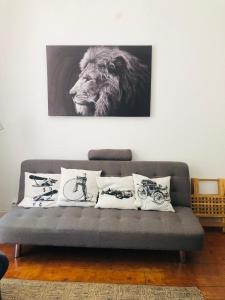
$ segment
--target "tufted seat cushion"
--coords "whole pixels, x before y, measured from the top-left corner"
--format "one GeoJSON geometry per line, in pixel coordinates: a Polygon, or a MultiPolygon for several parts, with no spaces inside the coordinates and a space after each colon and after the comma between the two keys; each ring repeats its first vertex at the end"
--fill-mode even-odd
{"type": "Polygon", "coordinates": [[[17,207],[4,216],[0,220],[0,242],[42,245],[89,247],[119,248],[142,249],[175,250],[179,249],[186,250],[197,250],[202,247],[203,239],[203,231],[201,226],[189,207],[175,206],[175,213],[169,212],[141,211],[125,210],[72,207],[58,207],[49,209],[41,208],[32,208],[28,209],[17,207]]]}

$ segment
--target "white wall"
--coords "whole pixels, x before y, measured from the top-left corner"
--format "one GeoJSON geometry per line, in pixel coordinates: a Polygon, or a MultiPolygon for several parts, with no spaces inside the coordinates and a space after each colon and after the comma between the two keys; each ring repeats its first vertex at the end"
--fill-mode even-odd
{"type": "Polygon", "coordinates": [[[32,158],[86,159],[88,148],[132,148],[136,160],[172,160],[185,161],[190,165],[191,176],[210,177],[225,177],[225,30],[225,0],[217,0],[82,0],[0,0],[0,119],[6,129],[0,132],[0,210],[8,209],[11,201],[17,197],[19,169],[22,160],[32,158]],[[82,44],[96,44],[153,45],[152,89],[151,118],[113,118],[47,117],[47,81],[45,44],[69,45],[82,44]]]}

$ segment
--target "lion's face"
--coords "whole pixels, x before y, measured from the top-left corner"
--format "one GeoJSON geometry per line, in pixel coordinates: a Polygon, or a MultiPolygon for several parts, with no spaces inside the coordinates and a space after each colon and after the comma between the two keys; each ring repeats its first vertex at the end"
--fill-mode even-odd
{"type": "Polygon", "coordinates": [[[80,63],[81,68],[81,72],[77,81],[71,89],[69,93],[73,95],[73,101],[75,105],[76,113],[82,115],[95,115],[100,116],[109,115],[115,111],[121,98],[120,83],[120,79],[122,71],[126,65],[124,59],[120,56],[113,57],[110,55],[112,50],[105,48],[96,47],[94,48],[89,48],[80,63]]]}
{"type": "Polygon", "coordinates": [[[120,48],[100,47],[96,46],[88,49],[80,62],[81,73],[80,73],[79,78],[71,89],[69,94],[73,95],[73,101],[75,105],[76,114],[88,116],[108,116],[123,115],[128,111],[133,112],[136,96],[136,88],[137,82],[144,86],[143,82],[145,67],[139,62],[137,58],[126,52],[119,49],[120,48]]]}
{"type": "Polygon", "coordinates": [[[71,89],[69,93],[73,95],[73,102],[74,102],[77,114],[84,115],[94,115],[95,111],[95,107],[97,102],[98,101],[100,96],[100,92],[102,89],[104,85],[104,81],[101,77],[100,74],[101,75],[96,65],[94,64],[89,63],[84,70],[80,73],[79,78],[75,84],[71,89]]]}

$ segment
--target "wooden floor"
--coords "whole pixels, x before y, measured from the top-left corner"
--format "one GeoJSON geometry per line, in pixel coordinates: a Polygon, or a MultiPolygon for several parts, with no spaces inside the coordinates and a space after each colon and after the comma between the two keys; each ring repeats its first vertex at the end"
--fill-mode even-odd
{"type": "Polygon", "coordinates": [[[205,244],[203,251],[196,253],[189,253],[188,260],[186,264],[179,263],[178,252],[154,251],[115,250],[103,249],[87,249],[44,247],[33,247],[24,249],[23,257],[15,260],[13,257],[13,247],[9,245],[1,245],[0,249],[6,253],[10,261],[10,265],[5,277],[12,278],[43,280],[94,282],[140,284],[183,286],[198,286],[206,299],[215,300],[225,300],[225,234],[217,230],[206,231],[205,244]]]}

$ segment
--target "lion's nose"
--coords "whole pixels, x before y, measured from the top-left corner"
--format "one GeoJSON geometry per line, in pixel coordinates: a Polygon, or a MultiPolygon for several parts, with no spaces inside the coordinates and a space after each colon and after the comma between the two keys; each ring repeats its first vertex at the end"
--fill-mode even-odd
{"type": "Polygon", "coordinates": [[[76,90],[74,85],[70,90],[69,93],[71,95],[76,95],[76,90]]]}

